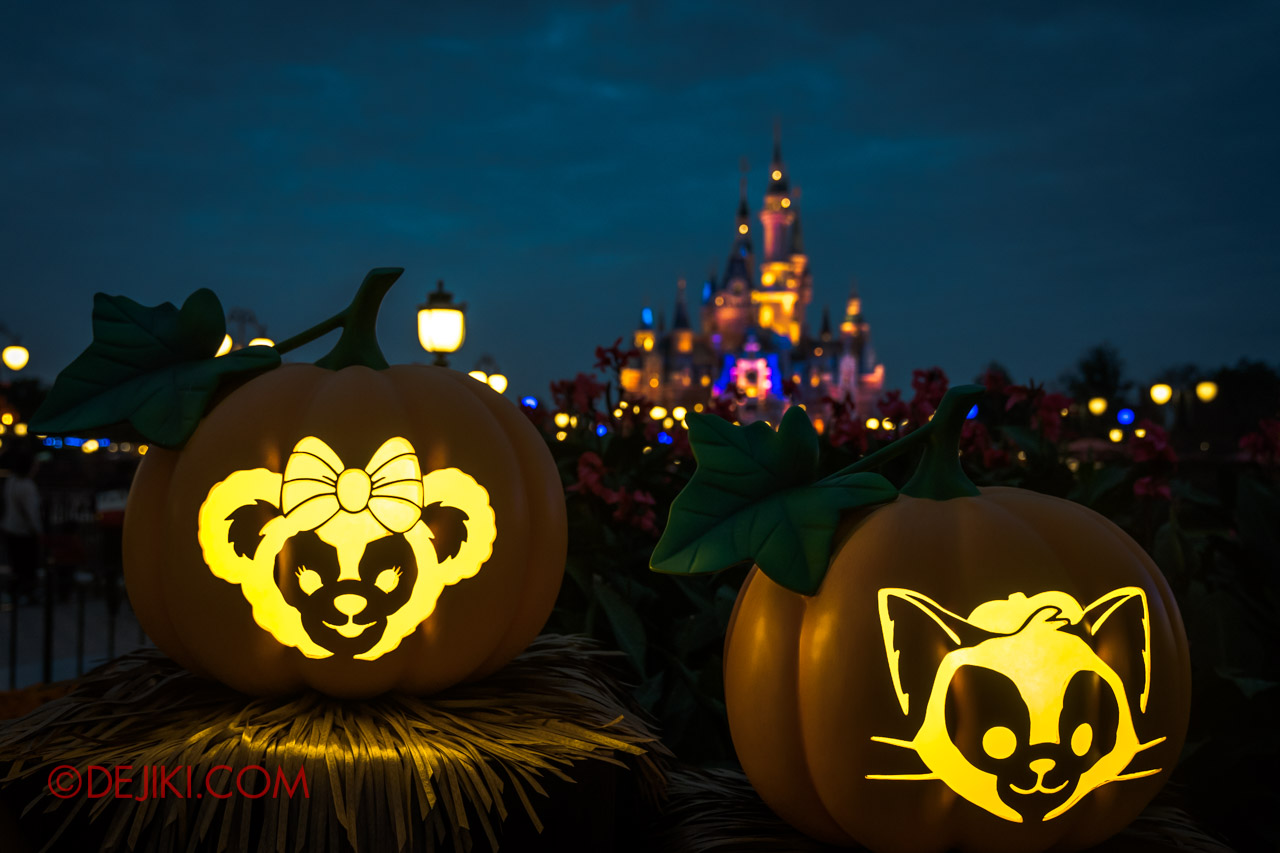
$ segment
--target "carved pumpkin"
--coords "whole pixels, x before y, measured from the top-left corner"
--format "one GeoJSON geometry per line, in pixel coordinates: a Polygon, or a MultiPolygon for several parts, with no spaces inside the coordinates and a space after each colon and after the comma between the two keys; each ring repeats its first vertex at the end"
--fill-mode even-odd
{"type": "Polygon", "coordinates": [[[787,575],[759,559],[740,591],[727,631],[724,666],[726,704],[733,742],[744,770],[764,800],[785,820],[816,839],[878,851],[1014,851],[1079,850],[1097,844],[1132,822],[1156,793],[1178,759],[1189,719],[1190,671],[1186,639],[1176,603],[1159,570],[1137,544],[1111,522],[1083,506],[1022,489],[973,487],[961,471],[955,450],[963,414],[982,389],[954,388],[921,438],[929,441],[919,470],[894,501],[847,512],[832,537],[825,577],[805,595],[774,581],[787,575]]]}
{"type": "Polygon", "coordinates": [[[518,408],[483,384],[445,367],[385,364],[371,337],[378,292],[361,320],[350,317],[336,350],[316,365],[287,364],[252,378],[217,402],[180,450],[153,449],[143,458],[130,494],[123,535],[126,585],[138,620],[159,648],[189,668],[251,694],[281,694],[311,687],[334,696],[365,697],[393,689],[421,694],[484,676],[522,651],[546,622],[560,586],[566,545],[566,520],[561,483],[546,444],[518,408]]]}

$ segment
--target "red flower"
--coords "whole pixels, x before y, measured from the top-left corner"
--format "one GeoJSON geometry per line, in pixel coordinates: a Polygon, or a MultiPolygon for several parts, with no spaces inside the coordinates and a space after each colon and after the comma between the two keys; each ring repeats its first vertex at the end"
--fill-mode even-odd
{"type": "Polygon", "coordinates": [[[639,351],[634,348],[623,350],[620,347],[623,338],[618,337],[610,348],[597,346],[595,350],[596,360],[594,367],[596,370],[619,371],[631,361],[639,356],[639,351]]]}
{"type": "Polygon", "coordinates": [[[828,441],[834,448],[853,444],[859,453],[865,453],[868,446],[867,431],[864,424],[857,416],[854,402],[847,391],[841,399],[825,396],[824,401],[830,405],[832,414],[825,432],[828,441]]]}
{"type": "Polygon", "coordinates": [[[913,370],[912,387],[915,393],[910,405],[910,419],[918,425],[923,425],[937,408],[949,385],[949,381],[944,371],[937,366],[926,370],[913,370]]]}
{"type": "Polygon", "coordinates": [[[993,444],[990,433],[984,424],[976,420],[967,420],[962,427],[960,445],[962,452],[966,455],[972,455],[981,454],[982,462],[982,467],[989,469],[1006,466],[1009,462],[1009,454],[1007,450],[993,444]]]}
{"type": "Polygon", "coordinates": [[[1155,424],[1148,420],[1143,420],[1135,425],[1135,434],[1129,444],[1131,454],[1134,461],[1138,463],[1149,462],[1159,462],[1176,463],[1178,457],[1173,449],[1169,444],[1167,433],[1161,426],[1155,424]],[[1137,436],[1138,431],[1144,431],[1142,438],[1137,436]]]}
{"type": "Polygon", "coordinates": [[[570,486],[566,487],[565,491],[572,493],[587,493],[595,495],[611,504],[616,498],[616,492],[604,486],[603,477],[607,470],[600,456],[592,451],[586,451],[579,458],[577,465],[577,482],[570,486]]]}
{"type": "Polygon", "coordinates": [[[1239,448],[1247,453],[1252,461],[1260,465],[1269,466],[1280,465],[1280,420],[1270,419],[1262,419],[1259,423],[1259,429],[1242,437],[1239,441],[1239,448]]]}
{"type": "Polygon", "coordinates": [[[732,422],[738,419],[738,409],[740,404],[745,401],[747,395],[734,383],[729,383],[721,395],[712,399],[710,403],[710,412],[732,422]]]}
{"type": "Polygon", "coordinates": [[[886,392],[879,400],[877,405],[882,418],[886,418],[900,423],[903,419],[909,419],[910,411],[909,405],[901,399],[901,392],[896,389],[886,392]]]}
{"type": "Polygon", "coordinates": [[[1008,385],[1005,390],[1007,394],[1006,411],[1010,410],[1023,401],[1031,403],[1033,412],[1044,394],[1043,387],[1031,382],[1027,386],[1017,385],[1008,385]]]}
{"type": "Polygon", "coordinates": [[[597,381],[594,376],[581,372],[572,380],[562,380],[551,384],[550,389],[558,407],[562,410],[586,413],[590,411],[596,399],[604,394],[606,386],[597,381]]]}
{"type": "Polygon", "coordinates": [[[983,385],[988,393],[995,394],[1004,394],[1010,385],[1007,375],[1001,370],[990,368],[982,374],[978,382],[983,385]]]}
{"type": "Polygon", "coordinates": [[[1071,402],[1069,397],[1055,392],[1042,394],[1032,415],[1031,420],[1032,427],[1040,430],[1048,441],[1056,442],[1062,437],[1063,420],[1062,411],[1067,409],[1071,402]]]}
{"type": "Polygon", "coordinates": [[[653,508],[655,501],[649,492],[642,490],[629,491],[622,489],[615,494],[616,506],[611,518],[617,521],[624,521],[645,533],[657,533],[656,518],[653,508]]]}
{"type": "Polygon", "coordinates": [[[1151,497],[1157,497],[1167,500],[1171,500],[1171,490],[1169,482],[1163,477],[1159,478],[1149,475],[1137,479],[1133,486],[1134,494],[1138,496],[1151,497]]]}

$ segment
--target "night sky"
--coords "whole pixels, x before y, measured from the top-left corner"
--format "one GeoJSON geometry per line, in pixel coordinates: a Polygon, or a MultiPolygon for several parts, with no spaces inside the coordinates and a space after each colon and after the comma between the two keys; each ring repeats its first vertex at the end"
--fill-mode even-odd
{"type": "MultiPolygon", "coordinates": [[[[9,0],[0,6],[2,322],[32,350],[30,372],[49,380],[89,342],[92,293],[122,293],[147,304],[181,300],[201,285],[256,314],[278,341],[341,309],[371,266],[407,268],[384,306],[379,333],[390,361],[428,360],[416,343],[414,311],[439,277],[468,307],[468,342],[452,363],[467,370],[487,351],[512,378],[511,394],[545,394],[548,381],[591,367],[594,347],[630,332],[646,302],[671,314],[677,277],[697,282],[722,268],[733,238],[740,158],[748,158],[751,213],[759,210],[776,117],[815,278],[814,325],[825,303],[838,315],[855,277],[890,387],[909,384],[911,368],[941,365],[955,381],[968,381],[995,358],[1021,379],[1054,380],[1094,343],[1112,341],[1139,382],[1184,361],[1215,367],[1249,357],[1276,363],[1280,345],[1280,3],[790,3],[684,3],[420,4],[298,3],[290,14],[261,3],[74,3],[9,0]]],[[[328,346],[315,343],[292,357],[318,358],[328,346]]]]}

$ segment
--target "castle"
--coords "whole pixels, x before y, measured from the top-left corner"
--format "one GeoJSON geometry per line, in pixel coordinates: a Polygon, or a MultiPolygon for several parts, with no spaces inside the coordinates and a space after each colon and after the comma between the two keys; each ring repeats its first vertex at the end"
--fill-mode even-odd
{"type": "Polygon", "coordinates": [[[641,354],[638,366],[624,369],[621,379],[624,390],[645,397],[673,410],[678,407],[699,411],[734,385],[745,398],[738,415],[743,422],[762,419],[777,424],[788,403],[783,382],[795,383],[791,399],[805,404],[821,430],[824,397],[853,399],[857,412],[871,412],[883,385],[884,367],[876,362],[856,286],[851,290],[839,328],[832,330],[829,311],[824,307],[819,332],[814,336],[805,316],[812,297],[812,275],[803,243],[796,191],[791,188],[776,129],[768,185],[758,217],[762,251],[757,259],[744,173],[730,254],[721,277],[709,276],[698,292],[696,314],[690,310],[685,280],[679,281],[670,331],[661,314],[655,325],[653,309],[645,306],[632,341],[641,354]]]}

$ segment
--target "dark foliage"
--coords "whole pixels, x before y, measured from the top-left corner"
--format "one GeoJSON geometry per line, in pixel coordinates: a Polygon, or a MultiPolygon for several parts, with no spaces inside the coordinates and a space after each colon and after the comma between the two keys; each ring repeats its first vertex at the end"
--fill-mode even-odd
{"type": "MultiPolygon", "coordinates": [[[[1266,820],[1268,805],[1280,801],[1280,780],[1271,769],[1280,763],[1280,619],[1280,382],[1267,366],[1245,364],[1210,375],[1221,385],[1217,402],[1199,404],[1181,376],[1185,411],[1135,403],[1137,419],[1116,443],[1108,438],[1127,383],[1115,349],[1098,347],[1083,358],[1069,396],[1033,383],[1018,385],[998,363],[978,379],[988,391],[962,436],[963,466],[976,484],[1022,487],[1083,503],[1114,520],[1155,557],[1178,597],[1191,642],[1194,678],[1191,732],[1172,785],[1184,792],[1189,809],[1239,849],[1276,849],[1280,843],[1274,823],[1266,820]],[[1253,396],[1248,423],[1224,413],[1246,394],[1253,396]],[[1090,415],[1085,404],[1090,396],[1105,396],[1112,404],[1104,417],[1090,415]]],[[[664,741],[683,761],[732,767],[735,757],[725,721],[721,671],[724,634],[746,566],[709,576],[673,577],[649,572],[648,561],[672,502],[694,467],[683,430],[650,416],[654,403],[618,390],[628,354],[615,347],[598,351],[598,368],[613,373],[603,380],[587,374],[554,386],[557,408],[528,412],[546,436],[564,479],[571,523],[567,579],[548,630],[587,633],[626,652],[639,701],[659,720],[664,741]]],[[[915,372],[910,399],[898,392],[884,394],[875,412],[855,412],[850,400],[828,401],[819,465],[825,476],[924,424],[947,388],[948,378],[937,368],[915,372]]],[[[916,460],[903,456],[878,470],[899,486],[909,477],[916,460]]],[[[733,419],[736,401],[728,394],[707,408],[733,419]]]]}

